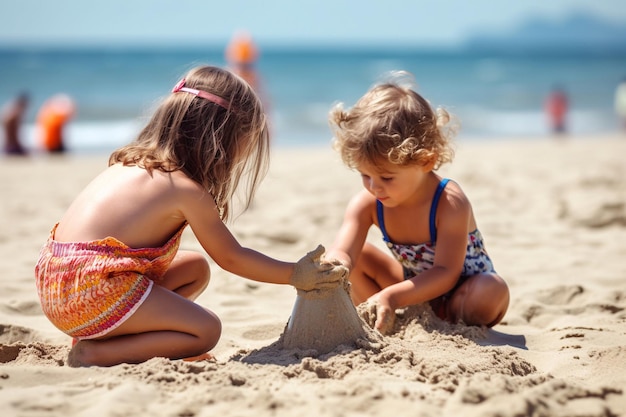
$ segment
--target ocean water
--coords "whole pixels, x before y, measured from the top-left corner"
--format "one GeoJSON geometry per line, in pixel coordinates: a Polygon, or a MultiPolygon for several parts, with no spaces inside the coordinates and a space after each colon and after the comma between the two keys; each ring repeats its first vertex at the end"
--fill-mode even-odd
{"type": "MultiPolygon", "coordinates": [[[[568,131],[574,134],[606,133],[619,130],[619,122],[612,109],[615,87],[626,75],[626,57],[588,53],[542,54],[529,55],[462,51],[367,50],[363,49],[261,50],[257,68],[269,103],[275,145],[281,147],[313,145],[327,146],[332,138],[326,117],[333,104],[342,102],[349,107],[372,85],[390,70],[406,70],[414,74],[420,92],[435,106],[443,106],[456,115],[462,126],[457,140],[498,139],[519,136],[541,136],[550,132],[542,103],[555,84],[566,90],[569,98],[568,131]]],[[[31,93],[31,103],[22,133],[27,146],[36,149],[34,121],[39,106],[51,95],[62,92],[74,97],[79,111],[66,130],[67,147],[75,152],[109,151],[133,139],[160,98],[168,94],[174,84],[185,71],[197,64],[226,65],[222,49],[164,50],[153,48],[142,50],[42,50],[32,49],[0,50],[0,101],[5,102],[22,90],[31,93]]]]}

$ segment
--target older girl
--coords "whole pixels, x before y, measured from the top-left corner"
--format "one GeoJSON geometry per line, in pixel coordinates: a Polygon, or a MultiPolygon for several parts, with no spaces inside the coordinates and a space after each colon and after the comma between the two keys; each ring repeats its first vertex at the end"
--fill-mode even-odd
{"type": "Polygon", "coordinates": [[[295,264],[276,260],[240,245],[223,223],[231,214],[230,199],[241,180],[248,180],[247,204],[266,169],[269,143],[266,120],[260,100],[248,84],[237,76],[220,68],[205,66],[193,69],[174,87],[134,142],[117,150],[110,156],[109,166],[82,191],[50,233],[36,266],[37,287],[44,313],[60,329],[77,340],[67,360],[72,366],[109,365],[141,362],[157,356],[175,359],[202,355],[216,345],[221,333],[221,324],[217,315],[192,302],[209,284],[209,265],[204,254],[178,250],[183,230],[189,225],[208,255],[221,267],[235,274],[259,281],[294,285],[299,288],[310,289],[321,283],[339,280],[345,269],[317,261],[323,250],[321,246],[295,264]]]}

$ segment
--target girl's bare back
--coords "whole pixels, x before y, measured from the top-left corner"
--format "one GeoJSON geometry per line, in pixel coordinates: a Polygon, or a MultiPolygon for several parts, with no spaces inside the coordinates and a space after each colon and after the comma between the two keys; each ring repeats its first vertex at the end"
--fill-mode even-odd
{"type": "Polygon", "coordinates": [[[75,200],[61,220],[55,236],[56,240],[67,242],[78,242],[95,240],[113,236],[132,248],[155,247],[160,245],[175,233],[185,221],[180,205],[180,198],[183,193],[197,192],[200,199],[205,193],[197,183],[190,180],[180,171],[169,173],[155,170],[151,173],[141,167],[116,164],[109,167],[91,182],[75,200]]]}

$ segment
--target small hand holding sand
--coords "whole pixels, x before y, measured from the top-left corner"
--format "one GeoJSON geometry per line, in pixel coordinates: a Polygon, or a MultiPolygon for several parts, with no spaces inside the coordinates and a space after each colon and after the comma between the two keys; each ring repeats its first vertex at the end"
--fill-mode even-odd
{"type": "Polygon", "coordinates": [[[366,323],[384,335],[390,334],[393,330],[395,322],[395,311],[375,296],[374,296],[359,306],[358,310],[360,315],[366,323]]]}
{"type": "Polygon", "coordinates": [[[374,328],[383,334],[390,334],[393,330],[395,322],[395,313],[392,309],[387,306],[384,306],[379,303],[377,303],[376,313],[377,315],[376,323],[374,328]]]}
{"type": "Polygon", "coordinates": [[[290,284],[299,290],[308,291],[336,287],[340,283],[342,279],[347,277],[348,273],[348,269],[337,261],[322,261],[321,256],[325,253],[325,248],[320,244],[316,249],[308,253],[298,261],[290,278],[290,284]]]}

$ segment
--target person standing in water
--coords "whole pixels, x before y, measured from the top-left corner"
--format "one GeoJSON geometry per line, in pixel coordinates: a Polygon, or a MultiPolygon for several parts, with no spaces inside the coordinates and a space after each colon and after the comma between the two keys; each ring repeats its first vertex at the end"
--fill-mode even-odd
{"type": "Polygon", "coordinates": [[[232,37],[225,50],[225,58],[230,70],[245,80],[256,92],[260,97],[266,111],[269,115],[269,100],[262,84],[257,67],[258,60],[260,55],[259,50],[250,34],[245,31],[237,31],[232,37]]]}
{"type": "Polygon", "coordinates": [[[39,144],[44,151],[51,153],[61,153],[66,151],[65,136],[64,128],[67,122],[74,116],[76,109],[74,102],[67,94],[58,94],[48,99],[41,107],[37,116],[37,123],[39,138],[39,144]]]}
{"type": "Polygon", "coordinates": [[[615,112],[618,118],[622,129],[626,130],[626,77],[624,77],[620,84],[616,88],[614,100],[614,106],[615,112]]]}
{"type": "Polygon", "coordinates": [[[568,111],[569,101],[566,93],[564,89],[560,87],[555,87],[550,93],[547,98],[544,106],[546,115],[549,121],[552,132],[558,134],[566,133],[566,119],[568,111]]]}
{"type": "Polygon", "coordinates": [[[27,152],[21,142],[19,131],[23,122],[23,119],[29,103],[29,95],[24,92],[18,95],[15,99],[6,104],[2,112],[2,121],[5,139],[4,146],[4,152],[8,155],[25,155],[27,152]]]}

